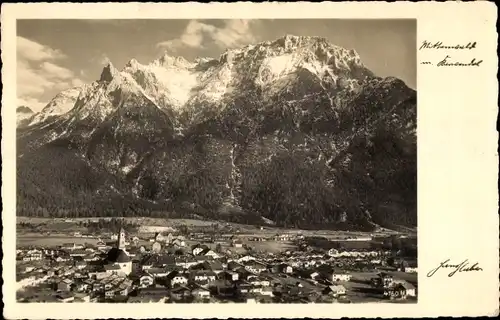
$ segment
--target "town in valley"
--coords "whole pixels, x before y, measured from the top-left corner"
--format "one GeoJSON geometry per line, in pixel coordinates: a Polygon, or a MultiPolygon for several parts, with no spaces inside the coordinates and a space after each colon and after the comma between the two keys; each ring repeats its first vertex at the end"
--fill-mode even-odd
{"type": "Polygon", "coordinates": [[[183,223],[168,226],[146,225],[140,218],[134,222],[123,219],[47,219],[44,223],[18,222],[17,269],[17,301],[22,302],[103,302],[215,303],[339,303],[382,302],[415,303],[417,299],[416,237],[410,234],[398,233],[364,233],[327,231],[324,235],[319,231],[285,230],[264,226],[240,226],[223,222],[183,223]]]}

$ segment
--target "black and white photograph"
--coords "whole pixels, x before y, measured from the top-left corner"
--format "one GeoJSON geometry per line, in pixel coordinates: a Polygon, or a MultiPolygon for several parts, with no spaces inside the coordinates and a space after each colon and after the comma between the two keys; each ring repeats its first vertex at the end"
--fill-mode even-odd
{"type": "Polygon", "coordinates": [[[56,302],[179,303],[305,304],[316,303],[418,303],[417,228],[417,19],[89,19],[17,19],[16,24],[16,301],[28,303],[56,302]]]}

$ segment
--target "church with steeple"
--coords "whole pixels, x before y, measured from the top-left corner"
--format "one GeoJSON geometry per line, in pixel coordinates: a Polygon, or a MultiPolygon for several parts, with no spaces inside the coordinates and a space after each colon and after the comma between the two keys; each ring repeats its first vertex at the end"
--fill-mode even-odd
{"type": "Polygon", "coordinates": [[[121,228],[119,234],[115,247],[110,250],[107,255],[105,262],[105,266],[106,270],[112,273],[115,272],[115,273],[129,275],[132,271],[132,261],[129,256],[126,250],[126,236],[125,232],[123,228],[121,228]]]}
{"type": "Polygon", "coordinates": [[[125,232],[123,228],[121,228],[120,231],[117,242],[117,248],[122,250],[126,252],[126,237],[125,232]]]}

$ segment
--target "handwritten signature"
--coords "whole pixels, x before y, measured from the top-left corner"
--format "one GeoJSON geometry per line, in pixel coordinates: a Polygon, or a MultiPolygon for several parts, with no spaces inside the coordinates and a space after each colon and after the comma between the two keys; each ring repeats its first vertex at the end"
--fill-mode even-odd
{"type": "Polygon", "coordinates": [[[447,269],[455,269],[449,273],[447,277],[451,277],[453,276],[458,272],[466,272],[479,271],[483,271],[483,270],[479,265],[477,262],[471,265],[469,265],[469,263],[468,259],[465,260],[458,264],[449,264],[450,259],[448,259],[442,262],[441,262],[439,266],[433,269],[427,273],[427,277],[432,277],[438,270],[446,268],[447,269]]]}

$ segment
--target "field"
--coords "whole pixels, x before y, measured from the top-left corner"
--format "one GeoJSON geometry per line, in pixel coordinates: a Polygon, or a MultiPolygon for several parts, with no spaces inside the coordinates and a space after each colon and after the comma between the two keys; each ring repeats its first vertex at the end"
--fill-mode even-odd
{"type": "Polygon", "coordinates": [[[266,241],[264,242],[246,242],[246,243],[257,251],[263,251],[267,252],[276,253],[288,250],[294,249],[297,247],[291,243],[287,242],[271,241],[266,241]]]}
{"type": "Polygon", "coordinates": [[[17,236],[17,246],[34,246],[53,247],[61,245],[65,243],[69,243],[82,244],[88,243],[96,246],[98,240],[94,238],[83,238],[60,234],[43,235],[32,233],[24,233],[17,236]]]}
{"type": "MultiPolygon", "coordinates": [[[[177,228],[182,225],[188,226],[210,226],[214,224],[225,225],[229,225],[240,230],[240,234],[250,234],[261,235],[281,233],[288,233],[292,234],[301,233],[306,236],[323,236],[328,238],[345,237],[365,237],[375,233],[379,235],[390,234],[394,234],[397,232],[385,229],[381,229],[376,232],[339,231],[323,230],[305,230],[280,228],[272,226],[265,226],[263,227],[233,223],[229,223],[224,221],[188,219],[175,219],[126,217],[124,218],[118,218],[128,222],[132,222],[144,226],[160,226],[177,228]]],[[[57,225],[58,228],[69,228],[71,225],[76,226],[77,222],[91,221],[101,219],[113,219],[111,218],[51,218],[29,217],[17,217],[17,224],[24,222],[38,225],[53,226],[57,225]]]]}
{"type": "MultiPolygon", "coordinates": [[[[17,246],[24,246],[35,245],[52,246],[70,242],[79,243],[88,243],[95,244],[98,239],[74,237],[74,232],[87,233],[86,228],[79,225],[80,222],[91,221],[96,221],[99,219],[112,219],[110,218],[45,218],[17,217],[17,246]],[[19,227],[20,223],[29,223],[37,229],[35,230],[19,227]],[[50,232],[49,236],[46,232],[50,232]]],[[[294,234],[300,233],[306,236],[321,236],[333,240],[344,240],[349,237],[352,240],[367,238],[375,234],[380,235],[394,233],[386,230],[371,233],[351,231],[311,230],[287,229],[268,226],[264,227],[232,223],[228,223],[223,221],[211,221],[191,219],[172,219],[150,218],[122,218],[127,222],[135,223],[140,226],[163,227],[171,227],[175,229],[181,226],[194,227],[207,227],[217,224],[220,226],[231,226],[233,230],[238,229],[238,235],[243,237],[248,236],[252,236],[271,237],[277,234],[281,234],[285,233],[294,234]]],[[[285,242],[272,241],[258,242],[243,241],[257,251],[277,252],[295,248],[292,244],[285,242]]],[[[234,251],[241,251],[240,248],[229,248],[234,251]]],[[[110,236],[102,234],[103,239],[110,236]]]]}

